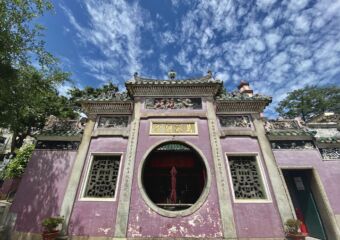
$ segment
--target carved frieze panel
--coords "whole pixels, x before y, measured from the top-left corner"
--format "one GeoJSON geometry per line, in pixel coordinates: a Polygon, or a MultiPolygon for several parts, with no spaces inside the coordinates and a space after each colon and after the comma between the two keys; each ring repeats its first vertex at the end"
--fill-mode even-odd
{"type": "Polygon", "coordinates": [[[221,127],[227,127],[225,128],[232,127],[249,128],[251,128],[251,122],[249,116],[243,115],[241,116],[219,116],[219,119],[221,127]]]}
{"type": "Polygon", "coordinates": [[[266,130],[279,130],[296,129],[300,129],[300,127],[297,122],[298,121],[292,120],[284,120],[282,121],[270,121],[266,122],[266,130]]]}
{"type": "Polygon", "coordinates": [[[331,160],[340,159],[340,148],[319,148],[321,154],[323,159],[327,160],[331,160]]]}
{"type": "Polygon", "coordinates": [[[126,128],[128,125],[128,116],[100,116],[98,122],[98,128],[126,128]]]}
{"type": "Polygon", "coordinates": [[[120,160],[120,156],[94,156],[92,161],[92,165],[88,176],[87,185],[84,193],[84,197],[95,198],[114,198],[116,190],[116,186],[119,172],[120,160]]]}
{"type": "Polygon", "coordinates": [[[150,135],[197,135],[198,133],[197,123],[195,122],[151,122],[150,129],[150,135]]]}
{"type": "Polygon", "coordinates": [[[38,140],[36,144],[35,149],[40,149],[59,150],[77,150],[79,146],[80,142],[78,141],[48,141],[38,140]]]}
{"type": "Polygon", "coordinates": [[[257,161],[255,156],[228,156],[230,169],[232,180],[235,198],[238,199],[266,199],[266,194],[264,189],[263,184],[262,178],[258,168],[257,161]]]}
{"type": "Polygon", "coordinates": [[[314,149],[315,147],[312,141],[307,141],[298,140],[294,141],[271,141],[271,145],[272,149],[314,149]]]}
{"type": "Polygon", "coordinates": [[[202,99],[200,98],[147,98],[145,102],[145,105],[147,109],[161,109],[165,110],[172,109],[202,109],[202,99]]]}

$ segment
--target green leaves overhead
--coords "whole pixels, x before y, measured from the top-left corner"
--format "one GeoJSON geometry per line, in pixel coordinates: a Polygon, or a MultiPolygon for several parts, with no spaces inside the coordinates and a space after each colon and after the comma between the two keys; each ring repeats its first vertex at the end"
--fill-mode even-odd
{"type": "Polygon", "coordinates": [[[279,103],[276,109],[280,116],[286,118],[290,118],[301,117],[305,121],[316,115],[329,111],[340,112],[340,88],[336,86],[323,87],[311,86],[304,87],[306,88],[296,90],[292,92],[288,93],[287,97],[279,103]]]}

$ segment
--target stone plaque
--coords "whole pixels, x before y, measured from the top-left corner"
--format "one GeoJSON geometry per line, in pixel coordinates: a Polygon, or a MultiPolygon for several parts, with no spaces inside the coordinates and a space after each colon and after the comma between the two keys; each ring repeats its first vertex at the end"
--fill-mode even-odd
{"type": "Polygon", "coordinates": [[[198,134],[197,123],[195,122],[151,122],[150,131],[150,135],[196,135],[198,134]]]}

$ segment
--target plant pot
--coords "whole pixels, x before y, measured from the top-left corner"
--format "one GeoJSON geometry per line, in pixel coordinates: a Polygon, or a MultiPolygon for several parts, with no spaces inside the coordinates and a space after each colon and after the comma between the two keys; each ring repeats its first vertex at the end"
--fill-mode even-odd
{"type": "Polygon", "coordinates": [[[49,232],[45,231],[42,233],[42,236],[43,240],[55,240],[59,235],[59,230],[56,230],[52,231],[49,232]]]}
{"type": "Polygon", "coordinates": [[[304,240],[308,234],[304,233],[286,233],[286,237],[289,239],[296,240],[304,240]]]}

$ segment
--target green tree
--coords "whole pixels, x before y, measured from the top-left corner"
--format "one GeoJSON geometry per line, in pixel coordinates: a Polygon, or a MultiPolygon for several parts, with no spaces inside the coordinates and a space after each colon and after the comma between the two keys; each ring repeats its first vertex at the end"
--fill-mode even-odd
{"type": "Polygon", "coordinates": [[[286,118],[290,118],[301,117],[304,121],[308,121],[312,117],[319,114],[329,111],[333,111],[338,113],[340,110],[340,88],[336,86],[321,87],[313,86],[306,86],[305,88],[296,90],[292,92],[288,93],[287,97],[279,103],[276,109],[280,116],[286,118]]]}
{"type": "Polygon", "coordinates": [[[26,168],[27,164],[31,157],[34,149],[34,145],[29,144],[16,151],[16,155],[5,168],[1,174],[4,179],[10,179],[17,178],[21,177],[24,172],[26,168]]]}
{"type": "Polygon", "coordinates": [[[10,128],[14,134],[14,138],[19,141],[13,141],[12,150],[16,147],[20,147],[23,139],[26,135],[31,133],[33,129],[41,128],[45,121],[45,117],[51,114],[59,115],[66,114],[71,110],[63,111],[63,107],[66,100],[58,95],[56,90],[57,86],[69,78],[69,74],[60,70],[57,59],[45,50],[45,46],[42,34],[43,27],[38,24],[33,24],[34,19],[44,14],[44,12],[52,9],[52,4],[47,0],[0,0],[0,105],[0,127],[10,128]]]}

